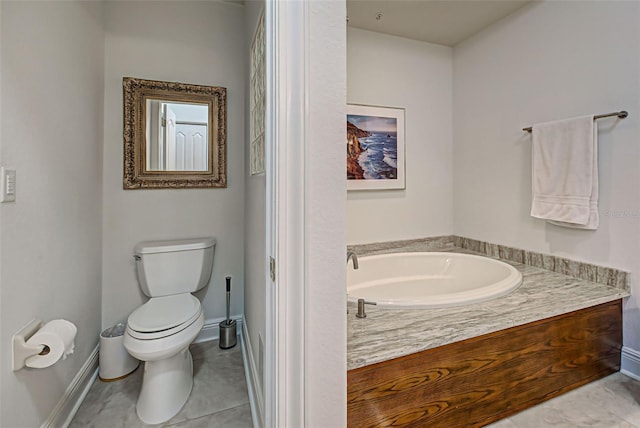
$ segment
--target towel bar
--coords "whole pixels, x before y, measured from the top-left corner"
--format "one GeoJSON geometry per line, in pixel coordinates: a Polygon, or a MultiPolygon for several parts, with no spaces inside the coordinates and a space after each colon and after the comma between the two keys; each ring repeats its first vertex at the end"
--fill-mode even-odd
{"type": "MultiPolygon", "coordinates": [[[[628,112],[623,110],[623,111],[614,112],[605,114],[598,115],[594,116],[594,120],[597,119],[609,117],[616,116],[621,119],[628,117],[628,112]]],[[[532,132],[532,127],[527,127],[522,129],[524,130],[522,131],[531,132],[532,132]]]]}

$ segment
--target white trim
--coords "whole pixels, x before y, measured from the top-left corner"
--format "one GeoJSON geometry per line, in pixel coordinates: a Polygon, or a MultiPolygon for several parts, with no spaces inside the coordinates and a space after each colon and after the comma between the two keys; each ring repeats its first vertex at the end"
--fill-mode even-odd
{"type": "Polygon", "coordinates": [[[85,398],[98,375],[98,365],[99,345],[96,346],[86,361],[67,388],[64,394],[48,417],[41,426],[41,428],[66,427],[70,424],[72,420],[85,398]]]}
{"type": "Polygon", "coordinates": [[[267,280],[266,309],[264,394],[265,398],[265,427],[306,427],[305,324],[306,305],[305,300],[306,269],[305,260],[305,123],[307,108],[307,90],[308,1],[288,1],[266,0],[265,28],[266,32],[266,77],[267,87],[266,124],[267,234],[266,238],[267,254],[276,260],[276,281],[267,280]]]}
{"type": "Polygon", "coordinates": [[[254,428],[260,428],[264,427],[264,417],[263,398],[256,364],[253,355],[249,333],[247,329],[247,324],[243,317],[241,340],[245,374],[251,410],[253,417],[252,419],[254,428]]]}
{"type": "Polygon", "coordinates": [[[621,356],[621,373],[622,373],[636,380],[640,380],[640,352],[636,350],[623,346],[621,356]]]}
{"type": "MultiPolygon", "coordinates": [[[[209,319],[205,320],[204,325],[200,332],[196,338],[192,343],[198,343],[210,341],[219,339],[219,324],[227,318],[223,317],[218,317],[220,318],[209,319]]],[[[243,326],[243,315],[235,315],[230,318],[237,321],[237,325],[236,331],[239,336],[243,326]]]]}
{"type": "MultiPolygon", "coordinates": [[[[274,112],[276,108],[275,96],[276,88],[276,79],[277,48],[275,44],[278,21],[276,14],[278,4],[273,0],[265,0],[265,104],[265,177],[266,185],[265,206],[266,222],[265,251],[266,257],[275,256],[277,249],[277,243],[275,236],[277,230],[276,223],[277,213],[275,199],[277,194],[275,174],[276,164],[275,148],[276,144],[276,120],[274,112]]],[[[275,283],[271,282],[269,272],[265,272],[265,350],[263,371],[264,417],[263,421],[266,428],[276,427],[278,403],[277,394],[277,343],[275,330],[277,310],[275,283]]],[[[265,260],[265,266],[270,266],[270,261],[265,260]]]]}

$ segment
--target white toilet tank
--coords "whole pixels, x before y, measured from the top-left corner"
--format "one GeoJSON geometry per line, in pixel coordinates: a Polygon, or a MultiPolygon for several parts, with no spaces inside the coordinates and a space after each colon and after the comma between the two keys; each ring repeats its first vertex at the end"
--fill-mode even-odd
{"type": "Polygon", "coordinates": [[[212,271],[214,251],[216,240],[212,238],[201,238],[199,239],[191,239],[160,241],[148,241],[137,244],[134,249],[138,279],[141,288],[145,295],[152,297],[156,297],[184,293],[192,293],[202,288],[208,284],[212,271]]]}

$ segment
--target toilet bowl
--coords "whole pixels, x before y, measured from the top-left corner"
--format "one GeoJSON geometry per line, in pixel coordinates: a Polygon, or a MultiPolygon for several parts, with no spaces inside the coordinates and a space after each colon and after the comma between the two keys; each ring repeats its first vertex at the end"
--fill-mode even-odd
{"type": "Polygon", "coordinates": [[[135,330],[128,324],[124,339],[124,346],[133,357],[145,362],[143,377],[143,382],[136,406],[138,417],[147,424],[157,424],[168,420],[179,412],[189,397],[193,384],[192,358],[188,348],[204,325],[204,315],[198,301],[198,311],[195,318],[190,317],[189,321],[160,331],[152,332],[142,332],[135,330]]]}
{"type": "Polygon", "coordinates": [[[145,362],[142,385],[136,406],[137,415],[144,423],[155,424],[166,422],[178,413],[190,396],[193,384],[193,365],[189,347],[204,326],[204,316],[200,301],[190,293],[207,285],[211,275],[215,240],[207,238],[196,240],[143,242],[136,247],[135,255],[139,282],[142,289],[151,299],[130,314],[124,338],[124,347],[134,357],[145,362]]]}

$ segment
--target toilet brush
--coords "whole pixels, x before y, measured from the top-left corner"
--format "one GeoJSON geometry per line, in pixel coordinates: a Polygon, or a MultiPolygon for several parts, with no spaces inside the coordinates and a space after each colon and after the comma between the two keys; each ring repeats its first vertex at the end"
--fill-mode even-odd
{"type": "Polygon", "coordinates": [[[227,276],[226,279],[226,319],[219,324],[220,328],[220,336],[219,345],[221,349],[229,349],[235,346],[237,342],[236,320],[230,320],[230,307],[231,285],[231,277],[227,276]]]}

